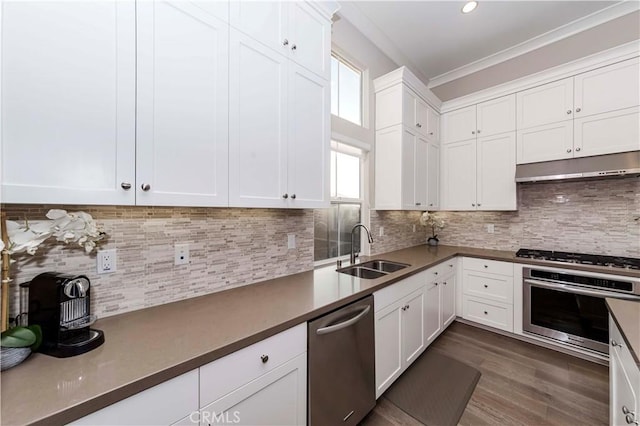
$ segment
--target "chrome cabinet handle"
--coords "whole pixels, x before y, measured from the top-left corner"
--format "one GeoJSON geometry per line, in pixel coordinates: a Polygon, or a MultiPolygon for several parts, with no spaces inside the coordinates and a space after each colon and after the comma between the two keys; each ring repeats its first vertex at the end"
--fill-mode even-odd
{"type": "Polygon", "coordinates": [[[573,152],[572,151],[572,149],[571,148],[567,148],[566,152],[569,153],[573,152]]]}
{"type": "Polygon", "coordinates": [[[316,334],[321,335],[326,334],[346,328],[356,323],[363,317],[368,314],[371,309],[371,305],[368,305],[363,308],[359,314],[352,318],[346,321],[333,325],[321,328],[316,331],[316,334]]]}
{"type": "Polygon", "coordinates": [[[296,44],[293,44],[291,48],[292,52],[293,51],[297,50],[297,48],[296,44]]]}
{"type": "Polygon", "coordinates": [[[572,110],[567,110],[567,113],[568,115],[572,113],[572,110]]]}
{"type": "Polygon", "coordinates": [[[261,358],[262,363],[267,363],[269,359],[269,356],[267,355],[262,355],[261,358]]]}
{"type": "Polygon", "coordinates": [[[625,420],[627,424],[633,424],[638,425],[638,422],[635,421],[635,418],[634,414],[628,414],[625,416],[625,420]]]}
{"type": "Polygon", "coordinates": [[[287,40],[286,37],[283,41],[283,45],[286,46],[289,44],[288,38],[287,40]]]}
{"type": "Polygon", "coordinates": [[[576,147],[575,150],[577,152],[581,151],[581,147],[576,147]]]}
{"type": "MultiPolygon", "coordinates": [[[[611,340],[611,344],[613,347],[620,346],[622,346],[615,340],[611,340]]],[[[624,409],[625,408],[627,408],[623,406],[623,411],[624,409]]]]}
{"type": "Polygon", "coordinates": [[[150,190],[150,184],[148,184],[142,183],[141,185],[141,189],[146,192],[150,190]]]}
{"type": "Polygon", "coordinates": [[[581,108],[578,107],[578,109],[577,107],[575,111],[577,112],[581,112],[581,108]]]}
{"type": "Polygon", "coordinates": [[[622,407],[622,413],[626,415],[627,414],[631,413],[631,412],[624,404],[622,407]]]}
{"type": "Polygon", "coordinates": [[[283,194],[282,198],[285,199],[287,199],[289,197],[287,193],[286,193],[284,194],[283,194]]]}
{"type": "Polygon", "coordinates": [[[131,183],[127,182],[122,182],[121,184],[121,188],[125,190],[129,190],[132,186],[131,183]]]}
{"type": "Polygon", "coordinates": [[[296,194],[292,194],[291,197],[292,199],[296,199],[296,194]]]}

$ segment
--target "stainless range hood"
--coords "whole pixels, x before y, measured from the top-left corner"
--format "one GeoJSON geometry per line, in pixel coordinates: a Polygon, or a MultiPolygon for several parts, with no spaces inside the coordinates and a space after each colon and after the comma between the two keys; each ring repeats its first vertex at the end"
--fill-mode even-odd
{"type": "Polygon", "coordinates": [[[640,176],[640,151],[629,152],[578,158],[517,165],[515,181],[520,183],[595,178],[601,178],[631,176],[640,176]]]}

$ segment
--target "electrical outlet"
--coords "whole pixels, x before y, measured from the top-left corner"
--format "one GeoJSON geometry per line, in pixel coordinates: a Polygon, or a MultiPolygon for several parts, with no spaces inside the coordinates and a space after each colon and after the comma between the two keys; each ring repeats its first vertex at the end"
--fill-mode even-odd
{"type": "Polygon", "coordinates": [[[174,264],[175,266],[188,264],[190,263],[189,246],[188,244],[175,244],[174,249],[175,247],[175,253],[174,264]]]}
{"type": "Polygon", "coordinates": [[[288,249],[295,249],[296,247],[296,238],[295,234],[288,234],[287,237],[288,249]]]}
{"type": "Polygon", "coordinates": [[[382,237],[384,236],[384,227],[382,226],[380,226],[379,231],[379,236],[382,237]]]}
{"type": "Polygon", "coordinates": [[[486,226],[487,232],[493,234],[495,232],[495,228],[494,224],[487,224],[486,226]]]}
{"type": "Polygon", "coordinates": [[[116,249],[112,249],[108,250],[102,250],[97,252],[97,273],[100,274],[112,273],[116,271],[116,249]]]}

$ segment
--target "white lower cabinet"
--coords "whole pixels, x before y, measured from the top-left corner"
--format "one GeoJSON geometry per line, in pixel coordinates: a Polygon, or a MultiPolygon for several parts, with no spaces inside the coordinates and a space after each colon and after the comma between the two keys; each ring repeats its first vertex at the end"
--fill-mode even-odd
{"type": "Polygon", "coordinates": [[[380,397],[384,392],[422,353],[426,348],[455,318],[455,291],[456,259],[452,259],[427,270],[414,275],[374,293],[376,311],[375,322],[376,398],[380,397]]]}
{"type": "Polygon", "coordinates": [[[513,332],[513,289],[514,285],[513,272],[513,264],[509,262],[470,258],[463,258],[462,291],[462,315],[464,319],[507,331],[513,332]]]}
{"type": "Polygon", "coordinates": [[[609,353],[610,357],[609,361],[610,393],[610,425],[619,426],[617,425],[638,424],[640,421],[640,370],[624,340],[621,333],[611,315],[609,318],[609,331],[610,337],[609,353]]]}
{"type": "Polygon", "coordinates": [[[73,425],[118,425],[122,424],[133,425],[169,425],[182,421],[188,421],[190,414],[198,411],[198,370],[196,369],[139,393],[72,422],[73,425]]]}

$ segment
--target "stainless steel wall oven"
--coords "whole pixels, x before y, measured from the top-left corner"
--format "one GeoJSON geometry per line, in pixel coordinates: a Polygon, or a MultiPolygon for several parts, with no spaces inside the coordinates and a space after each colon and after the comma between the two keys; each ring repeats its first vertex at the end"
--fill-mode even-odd
{"type": "Polygon", "coordinates": [[[568,345],[573,345],[606,354],[608,353],[608,313],[604,298],[618,298],[640,301],[640,280],[629,277],[607,277],[600,274],[591,274],[587,272],[545,268],[523,268],[523,332],[543,336],[568,345]]]}

